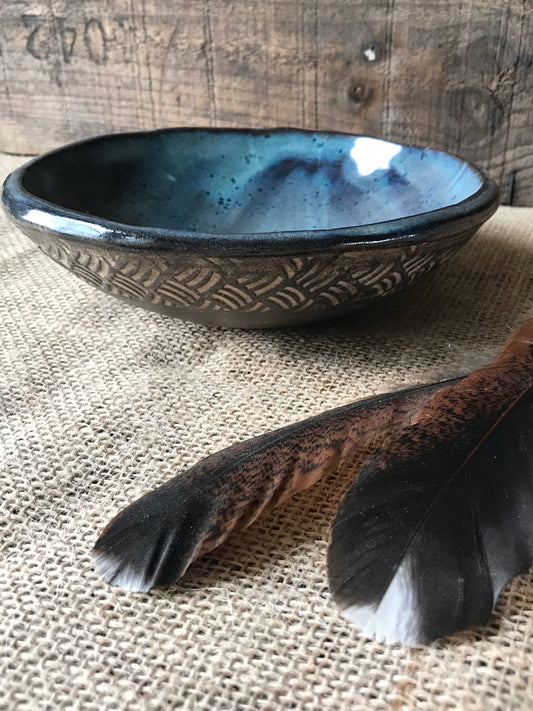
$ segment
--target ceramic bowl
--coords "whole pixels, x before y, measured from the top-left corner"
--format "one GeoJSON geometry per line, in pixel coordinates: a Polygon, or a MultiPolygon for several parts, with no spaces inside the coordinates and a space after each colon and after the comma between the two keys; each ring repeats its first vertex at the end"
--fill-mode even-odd
{"type": "Polygon", "coordinates": [[[272,130],[194,129],[181,128],[98,137],[63,147],[30,161],[6,178],[2,200],[9,216],[45,253],[83,279],[110,294],[152,310],[208,324],[235,327],[260,327],[296,324],[340,315],[402,290],[451,256],[497,208],[498,190],[495,183],[470,163],[441,151],[396,144],[369,137],[291,129],[272,130]]]}

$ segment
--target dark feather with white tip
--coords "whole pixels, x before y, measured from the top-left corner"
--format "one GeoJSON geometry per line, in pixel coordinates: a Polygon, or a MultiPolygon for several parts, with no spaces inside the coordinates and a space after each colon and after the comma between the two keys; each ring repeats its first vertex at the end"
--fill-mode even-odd
{"type": "Polygon", "coordinates": [[[342,468],[362,447],[377,446],[386,434],[402,426],[442,384],[433,384],[366,399],[245,441],[213,454],[128,506],[113,519],[96,542],[94,553],[95,569],[109,582],[130,591],[146,591],[155,586],[168,584],[180,578],[194,558],[220,545],[233,531],[247,527],[267,508],[310,486],[329,472],[342,468]]]}
{"type": "Polygon", "coordinates": [[[528,569],[533,561],[533,356],[531,341],[533,321],[528,321],[492,364],[435,393],[387,448],[372,455],[340,505],[333,527],[328,559],[330,587],[345,616],[368,635],[386,642],[423,643],[486,621],[503,586],[517,574],[528,569]]]}
{"type": "Polygon", "coordinates": [[[145,590],[177,580],[196,557],[220,544],[231,532],[249,525],[267,508],[351,463],[362,447],[375,451],[340,506],[333,527],[328,563],[331,590],[346,616],[367,633],[384,641],[425,642],[486,620],[501,589],[510,578],[529,567],[533,559],[533,318],[517,331],[496,359],[467,377],[378,396],[348,405],[244,442],[215,453],[127,507],[108,526],[95,545],[95,568],[111,583],[129,590],[145,590]]]}

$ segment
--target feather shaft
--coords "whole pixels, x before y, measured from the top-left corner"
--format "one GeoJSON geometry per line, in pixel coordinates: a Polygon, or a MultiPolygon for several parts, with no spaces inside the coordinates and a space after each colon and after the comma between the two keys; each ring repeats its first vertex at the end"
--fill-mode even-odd
{"type": "Polygon", "coordinates": [[[533,556],[533,498],[533,318],[521,325],[493,362],[461,380],[435,392],[390,443],[367,460],[359,476],[342,501],[333,525],[328,560],[330,587],[344,614],[367,634],[387,642],[422,643],[485,621],[504,583],[532,564],[533,556]]]}
{"type": "Polygon", "coordinates": [[[232,446],[209,456],[186,471],[131,504],[116,516],[103,532],[95,545],[95,569],[109,582],[125,589],[145,591],[157,585],[169,584],[179,578],[195,558],[221,544],[234,530],[248,526],[267,508],[314,484],[318,480],[351,460],[357,448],[376,446],[392,431],[404,425],[428,398],[444,384],[438,383],[370,398],[350,404],[232,446]]]}

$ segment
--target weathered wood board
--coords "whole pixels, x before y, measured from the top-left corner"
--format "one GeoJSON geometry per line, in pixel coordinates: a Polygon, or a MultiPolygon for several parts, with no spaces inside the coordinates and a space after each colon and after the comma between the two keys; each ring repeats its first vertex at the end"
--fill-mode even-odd
{"type": "Polygon", "coordinates": [[[450,150],[480,164],[502,185],[503,201],[518,205],[533,204],[533,0],[233,0],[0,0],[0,150],[18,153],[39,152],[75,139],[100,133],[176,125],[291,126],[360,132],[450,150]]]}

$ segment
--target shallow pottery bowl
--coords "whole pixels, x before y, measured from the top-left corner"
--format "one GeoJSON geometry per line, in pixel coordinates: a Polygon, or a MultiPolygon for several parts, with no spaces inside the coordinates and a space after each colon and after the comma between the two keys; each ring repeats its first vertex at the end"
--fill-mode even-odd
{"type": "Polygon", "coordinates": [[[241,327],[281,326],[331,317],[374,302],[406,287],[451,256],[497,208],[498,190],[494,182],[471,164],[441,151],[395,144],[363,136],[295,130],[172,129],[105,136],[69,145],[32,160],[6,178],[2,200],[9,216],[46,254],[88,282],[113,295],[149,309],[208,324],[241,327]]]}

